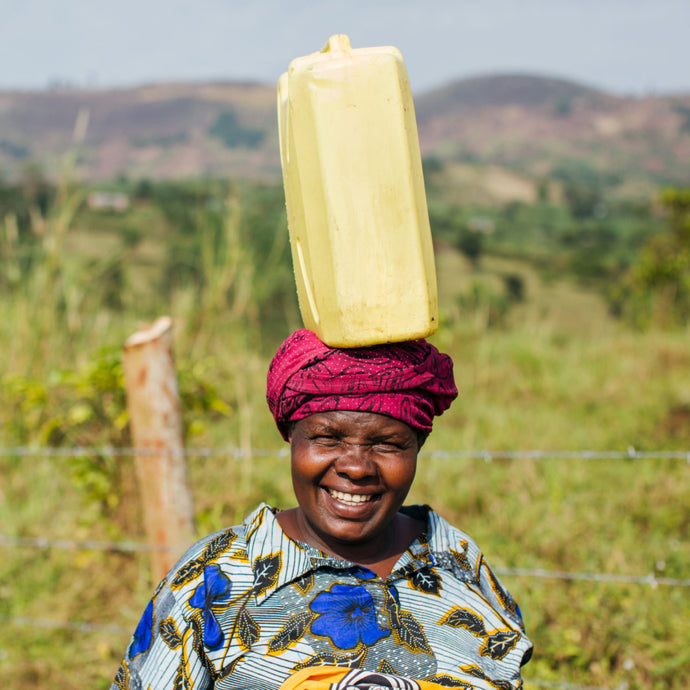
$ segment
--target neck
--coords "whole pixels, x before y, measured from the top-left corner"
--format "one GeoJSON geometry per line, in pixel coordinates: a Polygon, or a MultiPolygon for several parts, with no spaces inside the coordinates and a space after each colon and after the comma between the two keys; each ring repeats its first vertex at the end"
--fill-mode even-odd
{"type": "Polygon", "coordinates": [[[374,541],[350,543],[327,539],[313,528],[299,507],[277,513],[277,517],[279,524],[287,536],[296,541],[303,542],[339,559],[346,560],[369,569],[383,579],[388,576],[399,559],[424,529],[424,523],[398,512],[384,534],[374,541]]]}

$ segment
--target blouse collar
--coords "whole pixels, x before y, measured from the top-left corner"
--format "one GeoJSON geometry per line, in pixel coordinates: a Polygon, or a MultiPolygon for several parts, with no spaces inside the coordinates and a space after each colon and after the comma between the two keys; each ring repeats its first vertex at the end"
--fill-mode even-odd
{"type": "MultiPolygon", "coordinates": [[[[262,502],[244,521],[247,556],[253,572],[255,598],[259,605],[279,588],[291,583],[300,586],[299,580],[309,581],[313,576],[313,572],[320,568],[350,571],[356,576],[366,580],[376,577],[371,571],[350,561],[331,556],[308,544],[296,541],[287,536],[276,519],[277,510],[262,502]]],[[[387,580],[391,581],[408,576],[414,571],[433,565],[445,567],[450,546],[450,536],[445,528],[449,525],[427,506],[414,505],[403,507],[402,511],[408,515],[426,522],[426,529],[401,556],[387,580]]]]}

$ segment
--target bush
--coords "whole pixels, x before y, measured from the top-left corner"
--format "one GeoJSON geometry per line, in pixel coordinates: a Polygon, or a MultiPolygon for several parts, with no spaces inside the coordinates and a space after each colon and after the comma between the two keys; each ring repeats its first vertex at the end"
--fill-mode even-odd
{"type": "Polygon", "coordinates": [[[637,260],[626,275],[611,301],[614,312],[627,315],[637,326],[655,324],[665,327],[684,326],[690,319],[690,189],[667,189],[659,197],[667,219],[666,233],[650,238],[639,254],[637,260]]]}

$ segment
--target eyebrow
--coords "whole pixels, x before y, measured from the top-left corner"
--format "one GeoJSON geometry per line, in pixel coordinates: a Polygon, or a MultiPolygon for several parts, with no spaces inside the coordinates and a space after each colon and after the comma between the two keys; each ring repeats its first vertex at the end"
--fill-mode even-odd
{"type": "MultiPolygon", "coordinates": [[[[375,430],[367,433],[363,442],[371,444],[385,442],[407,443],[408,439],[407,433],[399,429],[385,429],[381,430],[375,430]]],[[[339,425],[326,420],[321,421],[315,419],[310,421],[310,425],[305,429],[305,433],[309,435],[320,434],[329,434],[340,437],[348,436],[350,432],[339,425]]],[[[415,432],[409,440],[419,440],[419,435],[415,432]]]]}

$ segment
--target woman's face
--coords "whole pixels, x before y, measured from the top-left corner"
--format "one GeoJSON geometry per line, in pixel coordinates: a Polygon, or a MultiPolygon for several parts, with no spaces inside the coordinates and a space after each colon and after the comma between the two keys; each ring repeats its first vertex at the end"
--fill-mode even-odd
{"type": "Polygon", "coordinates": [[[302,540],[336,554],[359,549],[371,553],[380,548],[382,554],[390,539],[389,529],[413,482],[419,443],[416,431],[401,421],[380,414],[351,411],[333,411],[311,415],[295,424],[290,435],[293,485],[299,506],[302,540]]]}

